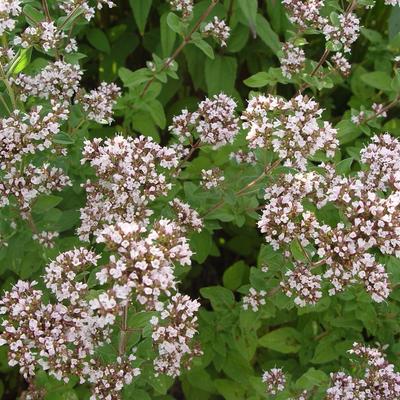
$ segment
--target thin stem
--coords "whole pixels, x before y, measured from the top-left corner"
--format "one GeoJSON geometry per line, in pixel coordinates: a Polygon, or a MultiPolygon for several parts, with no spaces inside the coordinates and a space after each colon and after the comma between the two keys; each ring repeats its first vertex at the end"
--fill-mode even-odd
{"type": "Polygon", "coordinates": [[[191,157],[196,150],[201,147],[201,143],[200,139],[193,144],[191,149],[185,158],[182,160],[180,162],[176,168],[174,172],[174,175],[176,175],[181,169],[185,162],[187,162],[191,157]]]}
{"type": "Polygon", "coordinates": [[[126,349],[126,345],[128,330],[128,316],[129,304],[126,304],[123,309],[122,321],[121,326],[120,334],[119,347],[118,351],[120,356],[124,355],[126,349]]]}
{"type": "Polygon", "coordinates": [[[49,22],[53,21],[52,20],[49,10],[47,2],[47,0],[41,0],[42,6],[43,9],[46,16],[46,18],[48,21],[49,22]]]}
{"type": "Polygon", "coordinates": [[[11,111],[8,106],[2,95],[0,95],[0,100],[1,102],[4,106],[7,112],[11,115],[11,111]]]}
{"type": "MultiPolygon", "coordinates": [[[[219,0],[212,0],[209,6],[202,15],[189,33],[189,34],[185,36],[182,42],[172,55],[171,57],[167,58],[159,72],[163,72],[168,69],[173,62],[179,55],[185,47],[190,41],[193,35],[199,28],[201,24],[209,15],[217,4],[219,0]]],[[[150,87],[156,79],[156,75],[154,75],[145,85],[142,92],[140,96],[142,99],[147,92],[150,87]]]]}
{"type": "MultiPolygon", "coordinates": [[[[235,193],[236,196],[239,197],[243,195],[248,193],[248,190],[255,186],[258,183],[277,167],[280,164],[281,160],[279,159],[272,164],[262,172],[259,176],[249,183],[244,187],[235,193]]],[[[209,209],[203,214],[203,218],[219,208],[225,203],[224,199],[221,199],[221,200],[209,209]]]]}
{"type": "Polygon", "coordinates": [[[378,116],[388,111],[399,103],[400,99],[400,93],[393,101],[381,109],[377,112],[376,112],[371,116],[366,119],[361,121],[363,123],[370,122],[368,121],[372,120],[378,116]]]}

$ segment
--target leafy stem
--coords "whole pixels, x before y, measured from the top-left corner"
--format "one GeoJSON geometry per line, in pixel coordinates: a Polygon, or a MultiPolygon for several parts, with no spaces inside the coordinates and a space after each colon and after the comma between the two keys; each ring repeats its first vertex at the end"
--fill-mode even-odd
{"type": "MultiPolygon", "coordinates": [[[[163,72],[167,70],[173,62],[179,55],[185,47],[191,40],[193,35],[200,27],[200,26],[209,15],[217,4],[219,0],[211,0],[210,4],[191,30],[184,38],[182,42],[172,55],[172,56],[166,59],[160,71],[158,72],[163,72]]],[[[145,85],[140,96],[142,99],[152,84],[153,84],[156,79],[156,75],[154,75],[145,85]]]]}

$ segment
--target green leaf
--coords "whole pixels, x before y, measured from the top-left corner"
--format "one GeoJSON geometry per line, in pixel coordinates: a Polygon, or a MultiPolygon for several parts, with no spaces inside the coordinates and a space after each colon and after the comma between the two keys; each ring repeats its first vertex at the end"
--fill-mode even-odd
{"type": "Polygon", "coordinates": [[[364,83],[370,86],[380,90],[387,91],[392,91],[391,83],[392,81],[391,77],[386,73],[382,71],[373,71],[375,72],[370,72],[362,75],[361,78],[364,83]]]}
{"type": "Polygon", "coordinates": [[[97,28],[92,28],[94,29],[89,30],[87,34],[87,38],[90,44],[95,48],[105,53],[109,54],[111,50],[110,46],[109,41],[105,33],[101,30],[97,28]]]}
{"type": "Polygon", "coordinates": [[[26,17],[27,22],[32,26],[36,25],[45,19],[45,18],[44,14],[29,4],[26,4],[23,9],[23,13],[26,17]]]}
{"type": "Polygon", "coordinates": [[[137,25],[139,29],[140,34],[143,36],[145,29],[146,24],[151,7],[152,3],[152,0],[129,0],[130,5],[137,25]]]}
{"type": "Polygon", "coordinates": [[[236,82],[237,66],[237,62],[236,58],[225,56],[216,56],[214,60],[210,59],[207,59],[205,65],[205,77],[209,95],[217,94],[221,92],[224,92],[228,94],[232,94],[234,90],[235,80],[236,82]]]}
{"type": "Polygon", "coordinates": [[[214,381],[218,392],[222,395],[224,399],[229,400],[243,400],[245,397],[245,393],[243,388],[242,385],[233,381],[225,379],[218,379],[214,381]]]}
{"type": "Polygon", "coordinates": [[[170,13],[168,13],[163,14],[160,20],[160,27],[161,43],[162,53],[164,57],[169,57],[173,50],[176,39],[176,35],[175,31],[171,28],[168,22],[168,18],[170,18],[170,14],[175,15],[175,14],[170,13]]]}
{"type": "Polygon", "coordinates": [[[281,51],[282,47],[278,36],[272,29],[268,21],[261,14],[257,14],[257,32],[261,39],[273,52],[276,55],[281,51]]]}
{"type": "Polygon", "coordinates": [[[180,18],[175,14],[171,12],[169,14],[168,12],[167,18],[166,20],[169,27],[172,31],[180,35],[182,35],[184,31],[185,26],[182,22],[180,18]]]}
{"type": "Polygon", "coordinates": [[[299,332],[295,329],[290,327],[284,327],[275,330],[267,334],[260,338],[258,342],[260,346],[265,347],[278,352],[283,353],[296,353],[301,349],[300,340],[301,336],[299,332]]]}
{"type": "Polygon", "coordinates": [[[31,47],[27,49],[20,49],[17,56],[9,67],[7,74],[8,75],[14,74],[15,75],[19,73],[25,69],[29,64],[31,59],[32,49],[31,47]]]}
{"type": "Polygon", "coordinates": [[[150,79],[150,73],[148,69],[146,68],[142,68],[135,71],[132,71],[126,68],[122,67],[123,68],[120,68],[118,72],[119,76],[123,83],[125,87],[134,87],[146,82],[150,79]]]}
{"type": "Polygon", "coordinates": [[[34,204],[32,208],[32,211],[39,214],[44,213],[57,206],[63,199],[62,197],[51,195],[43,195],[39,197],[38,197],[34,204]]]}
{"type": "Polygon", "coordinates": [[[243,284],[245,280],[249,273],[249,267],[242,261],[238,261],[225,270],[223,277],[223,283],[225,287],[231,290],[235,290],[243,284]]]}
{"type": "Polygon", "coordinates": [[[396,34],[400,32],[400,6],[395,6],[397,7],[392,7],[391,14],[389,18],[389,38],[392,39],[396,34]]]}
{"type": "Polygon", "coordinates": [[[198,263],[202,263],[206,260],[210,253],[212,246],[212,236],[207,230],[203,230],[199,233],[193,233],[190,238],[190,246],[194,253],[193,259],[197,261],[198,263]]]}
{"type": "Polygon", "coordinates": [[[249,27],[252,32],[253,32],[253,36],[255,37],[257,30],[256,31],[257,23],[256,19],[258,7],[258,0],[238,0],[238,4],[246,19],[249,27]]]}
{"type": "Polygon", "coordinates": [[[321,385],[326,384],[329,382],[329,378],[327,374],[325,372],[317,370],[313,368],[310,368],[307,372],[302,375],[296,382],[296,387],[302,390],[310,390],[316,386],[320,386],[321,385]]]}
{"type": "Polygon", "coordinates": [[[249,87],[254,88],[258,88],[263,87],[271,83],[271,79],[268,73],[266,72],[259,72],[244,80],[245,85],[249,87]]]}
{"type": "Polygon", "coordinates": [[[195,36],[192,38],[191,44],[192,43],[201,50],[206,55],[211,59],[214,59],[214,52],[212,47],[204,40],[201,37],[195,36]]]}
{"type": "Polygon", "coordinates": [[[229,290],[223,287],[219,286],[212,286],[210,287],[200,288],[200,292],[202,296],[210,301],[213,308],[215,311],[222,310],[230,309],[234,306],[235,302],[233,293],[229,290]]]}
{"type": "Polygon", "coordinates": [[[296,239],[292,241],[290,245],[290,249],[293,256],[297,261],[307,261],[307,258],[305,254],[303,253],[307,250],[303,249],[303,248],[298,239],[296,239]]]}
{"type": "Polygon", "coordinates": [[[142,328],[149,324],[150,319],[157,313],[153,312],[150,312],[142,311],[129,316],[128,321],[128,326],[131,328],[142,328]]]}
{"type": "Polygon", "coordinates": [[[166,125],[166,118],[164,110],[164,108],[161,103],[157,100],[156,99],[152,99],[146,103],[146,109],[149,111],[152,118],[156,125],[158,126],[162,129],[164,129],[166,125]]]}
{"type": "Polygon", "coordinates": [[[352,164],[354,160],[352,157],[350,157],[339,162],[336,166],[336,172],[341,175],[346,175],[350,173],[352,164]]]}

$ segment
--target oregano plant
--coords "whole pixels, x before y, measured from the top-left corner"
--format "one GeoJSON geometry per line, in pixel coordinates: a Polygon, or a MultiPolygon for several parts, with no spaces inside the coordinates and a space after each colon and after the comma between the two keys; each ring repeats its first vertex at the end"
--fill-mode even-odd
{"type": "Polygon", "coordinates": [[[301,400],[400,399],[399,335],[400,331],[400,122],[397,111],[400,99],[400,4],[398,0],[126,0],[1,0],[0,5],[0,271],[1,278],[0,391],[3,399],[76,399],[301,400]]]}

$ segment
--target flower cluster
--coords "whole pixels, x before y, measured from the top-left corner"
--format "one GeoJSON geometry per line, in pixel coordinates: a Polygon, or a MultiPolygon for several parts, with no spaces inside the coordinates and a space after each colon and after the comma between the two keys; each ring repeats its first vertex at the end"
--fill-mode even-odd
{"type": "Polygon", "coordinates": [[[153,329],[152,339],[158,348],[158,356],[154,361],[154,365],[156,373],[164,373],[170,376],[174,377],[178,376],[183,365],[188,368],[193,357],[203,354],[197,346],[191,347],[191,343],[196,332],[197,320],[196,314],[200,306],[200,302],[191,300],[189,296],[178,293],[172,297],[169,303],[162,308],[160,318],[156,317],[152,318],[151,322],[153,329]]]}
{"type": "Polygon", "coordinates": [[[129,222],[136,221],[146,225],[151,212],[147,205],[159,196],[166,195],[171,187],[162,171],[177,167],[179,160],[176,153],[172,148],[162,147],[149,138],[142,136],[137,138],[116,136],[103,142],[100,138],[85,142],[82,163],[88,161],[95,170],[98,180],[94,181],[88,180],[84,185],[87,195],[87,205],[81,209],[81,227],[77,230],[82,240],[88,240],[91,233],[96,233],[104,225],[110,225],[116,222],[129,222]]]}
{"type": "Polygon", "coordinates": [[[355,14],[351,13],[346,13],[338,16],[339,26],[335,26],[327,24],[323,26],[323,32],[327,41],[332,41],[334,45],[338,46],[343,48],[343,53],[350,53],[351,49],[351,45],[358,39],[360,28],[360,22],[358,18],[355,14]]]}
{"type": "Polygon", "coordinates": [[[49,22],[43,21],[34,26],[28,27],[21,35],[14,38],[14,45],[19,45],[23,48],[27,48],[32,46],[39,45],[45,52],[49,52],[51,50],[56,50],[62,46],[63,46],[67,54],[78,50],[75,39],[68,39],[68,36],[57,28],[54,22],[49,22]],[[64,42],[68,40],[66,44],[64,42]]]}
{"type": "Polygon", "coordinates": [[[299,47],[294,46],[292,43],[285,43],[283,46],[283,56],[281,59],[281,68],[283,76],[291,80],[292,75],[298,74],[304,68],[305,62],[305,55],[304,50],[299,47]]]}
{"type": "Polygon", "coordinates": [[[237,164],[255,164],[257,163],[257,159],[255,153],[251,151],[247,152],[242,151],[244,150],[239,149],[239,150],[230,154],[230,159],[234,160],[237,164]]]}
{"type": "Polygon", "coordinates": [[[58,239],[59,233],[57,232],[53,232],[44,231],[36,233],[32,236],[32,238],[40,243],[43,247],[48,248],[53,248],[55,244],[54,245],[54,241],[57,237],[58,239]]]}
{"type": "Polygon", "coordinates": [[[324,0],[312,0],[308,1],[300,0],[283,0],[284,5],[290,14],[290,21],[295,24],[300,26],[300,28],[305,29],[311,26],[318,29],[326,23],[326,19],[321,16],[320,12],[324,4],[324,0]]]}
{"type": "Polygon", "coordinates": [[[188,18],[192,15],[193,9],[193,0],[168,0],[172,9],[182,13],[183,18],[187,19],[188,18]]]}
{"type": "Polygon", "coordinates": [[[267,394],[271,395],[275,395],[279,392],[285,390],[286,383],[286,379],[285,375],[282,370],[283,369],[277,368],[272,368],[271,370],[265,371],[262,377],[262,381],[266,384],[266,390],[267,394]]]}
{"type": "Polygon", "coordinates": [[[201,181],[200,183],[202,187],[208,190],[218,187],[225,179],[222,172],[219,168],[215,168],[211,169],[205,170],[203,169],[201,172],[201,181]]]}
{"type": "Polygon", "coordinates": [[[210,36],[214,38],[222,47],[225,47],[229,38],[230,34],[230,27],[226,25],[225,21],[220,19],[215,16],[213,20],[205,25],[202,31],[205,36],[210,36]]]}
{"type": "Polygon", "coordinates": [[[112,83],[110,84],[103,82],[98,88],[93,90],[86,94],[79,94],[76,102],[81,102],[83,109],[87,114],[87,118],[101,124],[111,124],[113,121],[112,114],[113,116],[113,108],[121,92],[120,88],[116,85],[112,83]]]}
{"type": "Polygon", "coordinates": [[[373,400],[373,399],[392,400],[400,398],[400,373],[396,372],[393,364],[389,363],[382,352],[376,348],[371,348],[354,342],[353,348],[348,352],[356,357],[364,367],[364,374],[360,377],[353,377],[343,372],[335,373],[331,375],[331,386],[327,391],[326,400],[358,399],[373,400]]]}
{"type": "Polygon", "coordinates": [[[324,266],[323,278],[328,280],[330,285],[329,295],[333,295],[343,290],[347,286],[358,282],[363,285],[374,301],[383,302],[390,293],[388,276],[383,265],[378,262],[371,249],[379,249],[380,253],[400,256],[400,242],[398,235],[400,228],[400,214],[398,208],[400,201],[399,183],[400,169],[398,158],[400,147],[399,141],[387,135],[374,137],[371,144],[361,152],[361,161],[366,167],[356,175],[351,177],[338,175],[330,165],[322,165],[323,174],[314,172],[293,174],[287,174],[276,184],[266,189],[265,194],[266,203],[259,226],[266,239],[275,249],[283,248],[289,256],[288,247],[293,241],[297,240],[310,262],[297,266],[294,271],[288,271],[287,280],[281,283],[285,293],[296,298],[295,302],[299,305],[314,304],[321,296],[321,276],[312,274],[311,268],[324,266]],[[319,210],[329,203],[334,205],[345,217],[346,223],[341,222],[332,226],[318,220],[317,215],[305,207],[305,198],[319,210]],[[315,254],[308,254],[306,248],[310,243],[315,249],[315,254]]]}
{"type": "Polygon", "coordinates": [[[35,199],[42,194],[49,194],[55,191],[61,191],[67,186],[71,185],[70,179],[65,175],[61,169],[55,167],[51,167],[47,164],[37,167],[31,164],[25,167],[23,174],[18,168],[10,167],[0,183],[0,207],[8,206],[14,199],[20,209],[22,218],[27,218],[27,214],[30,210],[35,199]]]}
{"type": "Polygon", "coordinates": [[[173,123],[170,127],[170,131],[177,135],[182,142],[187,138],[191,138],[195,131],[199,135],[200,143],[208,144],[219,147],[232,142],[239,131],[238,118],[235,117],[236,104],[234,100],[224,94],[219,94],[210,99],[206,99],[200,103],[198,109],[192,113],[187,110],[183,110],[181,115],[174,117],[173,123]]]}
{"type": "Polygon", "coordinates": [[[22,10],[21,4],[21,0],[5,0],[0,3],[0,36],[6,31],[11,31],[15,28],[16,24],[16,19],[20,14],[22,10]]]}
{"type": "Polygon", "coordinates": [[[242,300],[243,302],[243,310],[247,310],[251,309],[252,311],[257,312],[261,306],[266,304],[266,302],[265,297],[267,293],[263,290],[259,291],[253,288],[250,288],[249,291],[248,295],[244,296],[242,300]]]}
{"type": "Polygon", "coordinates": [[[306,267],[302,265],[297,265],[294,270],[289,270],[285,275],[285,280],[281,284],[283,292],[289,297],[295,296],[294,303],[301,307],[308,305],[314,305],[322,298],[321,283],[322,279],[320,275],[314,274],[306,267]]]}
{"type": "Polygon", "coordinates": [[[81,9],[83,12],[83,14],[87,21],[90,21],[95,15],[96,8],[100,10],[105,6],[111,8],[115,6],[114,2],[110,0],[96,0],[97,5],[96,7],[92,7],[87,0],[61,0],[59,3],[59,8],[65,12],[66,14],[71,15],[77,10],[81,9]]]}
{"type": "Polygon", "coordinates": [[[203,229],[203,222],[198,212],[193,209],[187,204],[183,202],[177,198],[176,198],[169,203],[173,208],[176,214],[178,222],[181,228],[189,230],[193,230],[199,232],[203,229]]]}
{"type": "Polygon", "coordinates": [[[351,65],[341,52],[336,52],[331,58],[332,61],[335,67],[342,75],[346,77],[346,76],[350,75],[351,69],[351,65]]]}
{"type": "Polygon", "coordinates": [[[243,127],[250,130],[247,136],[248,143],[250,148],[272,148],[283,161],[285,166],[292,166],[302,170],[306,169],[307,158],[312,157],[318,150],[324,150],[328,157],[333,156],[338,144],[336,136],[336,131],[331,124],[320,119],[323,111],[315,101],[305,96],[299,95],[287,101],[280,97],[259,95],[251,99],[242,117],[244,121],[243,127]]]}
{"type": "Polygon", "coordinates": [[[79,65],[71,64],[61,61],[57,61],[48,65],[38,74],[34,76],[20,74],[13,82],[20,91],[20,97],[22,101],[26,101],[29,96],[33,96],[48,100],[48,99],[52,100],[52,104],[65,105],[64,102],[70,99],[78,92],[82,74],[82,72],[79,65]]]}

